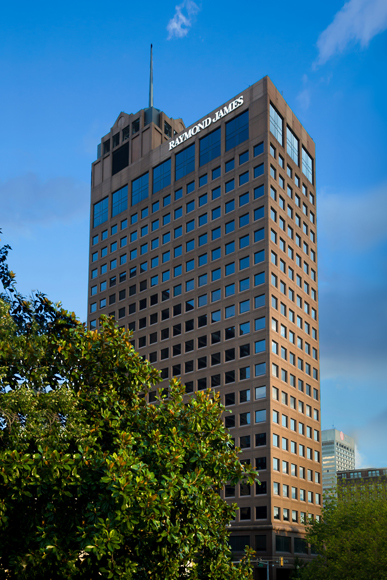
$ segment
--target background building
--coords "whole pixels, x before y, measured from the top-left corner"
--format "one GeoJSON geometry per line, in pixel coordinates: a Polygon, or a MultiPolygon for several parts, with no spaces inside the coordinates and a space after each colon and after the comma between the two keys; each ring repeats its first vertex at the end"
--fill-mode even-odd
{"type": "Polygon", "coordinates": [[[337,474],[337,480],[339,485],[353,485],[357,486],[366,484],[381,483],[386,487],[387,479],[387,468],[367,468],[363,469],[340,471],[337,474]]]}
{"type": "MultiPolygon", "coordinates": [[[[284,559],[284,569],[271,568],[271,578],[288,578],[296,555],[309,556],[311,551],[302,539],[306,514],[319,518],[322,492],[321,467],[315,168],[315,144],[267,76],[186,129],[181,119],[175,120],[151,107],[132,115],[121,113],[110,132],[102,139],[98,157],[92,168],[88,326],[98,328],[98,316],[103,313],[116,317],[118,324],[133,331],[133,346],[160,369],[165,389],[171,376],[180,376],[188,394],[208,387],[219,390],[226,409],[225,422],[242,454],[242,460],[258,467],[261,485],[224,486],[223,496],[240,507],[232,524],[232,545],[237,557],[247,543],[256,549],[262,558],[284,559]]],[[[256,569],[256,577],[266,577],[265,569],[256,569]]],[[[155,391],[149,393],[149,403],[155,400],[155,391]]]]}
{"type": "Polygon", "coordinates": [[[336,485],[337,481],[337,473],[355,469],[355,440],[336,429],[330,429],[321,431],[322,451],[322,482],[324,491],[336,485]]]}

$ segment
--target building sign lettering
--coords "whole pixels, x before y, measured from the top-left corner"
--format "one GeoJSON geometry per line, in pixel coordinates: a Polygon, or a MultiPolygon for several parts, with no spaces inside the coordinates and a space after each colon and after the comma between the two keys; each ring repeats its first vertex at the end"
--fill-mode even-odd
{"type": "Polygon", "coordinates": [[[197,134],[203,129],[208,128],[211,124],[216,122],[236,109],[242,105],[243,105],[243,95],[242,95],[222,108],[215,112],[214,118],[208,117],[180,135],[176,139],[169,141],[169,150],[173,149],[177,146],[191,138],[197,134]]]}

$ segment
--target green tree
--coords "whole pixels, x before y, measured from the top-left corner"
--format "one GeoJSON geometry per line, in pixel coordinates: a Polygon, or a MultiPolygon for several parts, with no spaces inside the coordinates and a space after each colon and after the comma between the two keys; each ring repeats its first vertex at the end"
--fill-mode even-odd
{"type": "Polygon", "coordinates": [[[53,579],[112,578],[140,580],[199,579],[252,579],[249,553],[239,567],[231,563],[227,526],[235,510],[220,498],[219,491],[226,481],[255,480],[257,473],[249,466],[243,466],[221,419],[222,408],[218,396],[208,391],[185,400],[183,387],[177,380],[171,381],[168,395],[160,394],[157,404],[148,406],[143,395],[160,381],[159,372],[135,352],[129,341],[130,334],[116,326],[113,320],[105,318],[99,332],[88,331],[74,316],[38,293],[28,301],[18,293],[6,260],[9,247],[0,250],[0,276],[5,290],[0,301],[0,579],[53,579]]]}
{"type": "Polygon", "coordinates": [[[293,567],[294,567],[292,571],[291,570],[290,580],[300,580],[302,577],[302,570],[306,565],[306,563],[304,559],[299,557],[300,556],[296,556],[294,560],[293,567]]]}
{"type": "Polygon", "coordinates": [[[314,560],[301,570],[300,577],[305,580],[387,580],[387,496],[386,482],[371,483],[359,482],[361,484],[352,484],[339,486],[336,493],[332,493],[325,497],[321,520],[308,523],[306,539],[314,548],[318,555],[314,560]]]}

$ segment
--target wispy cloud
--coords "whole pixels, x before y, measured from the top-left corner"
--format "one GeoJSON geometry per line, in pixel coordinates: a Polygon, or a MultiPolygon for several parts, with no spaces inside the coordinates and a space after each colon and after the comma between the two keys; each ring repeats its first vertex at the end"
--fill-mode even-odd
{"type": "Polygon", "coordinates": [[[12,230],[12,231],[26,234],[38,225],[49,225],[55,223],[69,223],[76,219],[87,217],[89,209],[89,187],[87,183],[78,182],[68,177],[58,177],[43,181],[34,173],[28,173],[22,176],[0,183],[1,226],[4,232],[12,230]]]}
{"type": "Polygon", "coordinates": [[[387,467],[387,456],[385,443],[387,436],[387,408],[382,409],[378,414],[373,416],[363,425],[356,428],[349,434],[355,438],[357,444],[355,448],[355,459],[357,468],[378,467],[387,467]],[[366,451],[368,448],[377,451],[377,460],[374,458],[370,460],[366,451]]]}
{"type": "Polygon", "coordinates": [[[387,182],[368,190],[355,192],[348,191],[344,192],[319,192],[319,228],[330,250],[337,252],[339,247],[347,253],[347,251],[367,253],[376,246],[387,241],[387,233],[385,216],[387,211],[387,182]],[[370,211],[370,208],[379,208],[379,211],[370,211]]]}
{"type": "Polygon", "coordinates": [[[167,26],[168,36],[168,40],[175,38],[182,38],[186,36],[194,21],[196,15],[200,9],[198,5],[192,0],[184,0],[183,2],[175,7],[175,13],[173,17],[169,22],[167,26]]]}
{"type": "Polygon", "coordinates": [[[332,22],[320,35],[317,42],[317,46],[319,53],[315,67],[323,64],[335,55],[344,51],[350,43],[360,43],[362,48],[367,47],[372,38],[387,29],[387,4],[386,0],[349,0],[335,16],[332,22]]]}

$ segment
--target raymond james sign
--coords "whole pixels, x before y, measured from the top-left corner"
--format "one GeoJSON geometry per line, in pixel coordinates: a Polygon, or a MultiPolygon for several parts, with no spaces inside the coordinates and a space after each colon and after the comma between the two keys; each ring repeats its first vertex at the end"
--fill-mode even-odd
{"type": "Polygon", "coordinates": [[[242,95],[224,107],[215,112],[214,118],[208,117],[187,131],[183,133],[175,139],[169,142],[169,150],[173,149],[177,146],[186,141],[194,136],[202,130],[208,127],[239,107],[243,104],[243,95],[242,95]]]}

